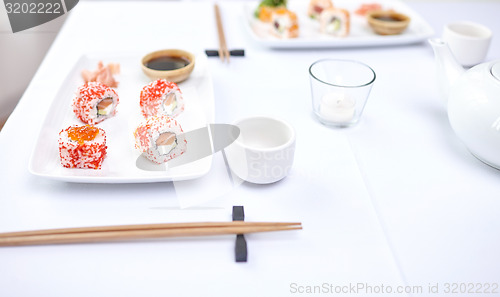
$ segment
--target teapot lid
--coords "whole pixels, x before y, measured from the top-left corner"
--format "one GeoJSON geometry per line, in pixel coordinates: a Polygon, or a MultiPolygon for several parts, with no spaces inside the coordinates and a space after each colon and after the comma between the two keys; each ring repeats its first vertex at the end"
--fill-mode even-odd
{"type": "Polygon", "coordinates": [[[490,71],[494,78],[495,78],[500,81],[500,62],[495,63],[493,66],[492,66],[490,71]]]}

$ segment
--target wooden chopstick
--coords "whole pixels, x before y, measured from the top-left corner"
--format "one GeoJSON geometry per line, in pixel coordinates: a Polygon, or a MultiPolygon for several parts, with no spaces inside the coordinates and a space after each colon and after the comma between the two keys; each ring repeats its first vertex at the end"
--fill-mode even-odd
{"type": "Polygon", "coordinates": [[[221,59],[223,62],[225,58],[229,64],[230,59],[230,55],[227,47],[223,26],[220,11],[218,4],[214,4],[215,13],[216,17],[217,28],[219,40],[219,56],[221,59]]]}
{"type": "Polygon", "coordinates": [[[257,226],[276,226],[299,225],[302,223],[294,222],[251,222],[235,221],[233,222],[197,222],[175,223],[146,224],[128,225],[95,226],[89,227],[60,228],[58,229],[47,229],[27,231],[0,233],[0,238],[7,237],[21,236],[42,235],[54,234],[75,233],[95,232],[118,231],[141,230],[164,229],[182,229],[203,227],[207,228],[214,227],[229,227],[242,226],[246,227],[257,226]]]}
{"type": "Polygon", "coordinates": [[[232,234],[239,234],[302,229],[301,223],[271,222],[238,222],[212,222],[190,223],[178,223],[131,225],[107,226],[72,228],[39,230],[31,231],[0,233],[0,246],[14,246],[30,245],[53,244],[94,242],[148,238],[202,236],[232,234]]]}

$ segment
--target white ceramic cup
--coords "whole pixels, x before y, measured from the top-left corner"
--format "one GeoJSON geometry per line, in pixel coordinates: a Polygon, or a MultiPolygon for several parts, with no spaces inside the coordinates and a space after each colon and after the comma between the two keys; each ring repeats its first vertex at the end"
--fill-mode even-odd
{"type": "Polygon", "coordinates": [[[229,146],[225,150],[226,157],[230,168],[233,173],[240,178],[250,183],[263,184],[275,183],[288,175],[293,163],[296,137],[293,127],[284,121],[279,119],[268,117],[251,117],[232,123],[240,128],[240,136],[229,146]]]}
{"type": "Polygon", "coordinates": [[[465,21],[446,24],[443,30],[443,40],[447,42],[451,51],[459,63],[465,66],[472,66],[483,62],[487,54],[490,44],[492,36],[492,31],[485,26],[477,23],[465,21]]]}

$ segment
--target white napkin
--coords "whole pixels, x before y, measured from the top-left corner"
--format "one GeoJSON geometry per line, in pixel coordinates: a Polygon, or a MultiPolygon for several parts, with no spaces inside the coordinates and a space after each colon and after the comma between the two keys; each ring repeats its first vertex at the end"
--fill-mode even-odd
{"type": "Polygon", "coordinates": [[[218,207],[229,207],[232,203],[228,194],[231,192],[234,187],[242,183],[242,181],[238,179],[233,179],[232,175],[229,171],[221,151],[211,156],[213,157],[211,169],[207,174],[199,178],[191,180],[173,182],[176,192],[179,204],[181,208],[186,208],[198,206],[208,206],[207,205],[218,207]]]}

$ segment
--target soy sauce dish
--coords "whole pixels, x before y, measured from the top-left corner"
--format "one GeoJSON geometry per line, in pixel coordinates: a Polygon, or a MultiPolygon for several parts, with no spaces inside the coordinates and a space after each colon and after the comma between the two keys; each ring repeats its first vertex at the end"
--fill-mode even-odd
{"type": "Polygon", "coordinates": [[[165,79],[177,83],[184,81],[189,77],[195,66],[195,58],[192,53],[178,49],[166,49],[149,53],[142,58],[141,67],[144,73],[151,79],[165,79]]]}
{"type": "Polygon", "coordinates": [[[367,14],[367,21],[370,26],[377,34],[382,35],[391,35],[400,34],[405,31],[409,24],[411,19],[407,15],[390,10],[379,10],[375,11],[372,11],[367,14]]]}

